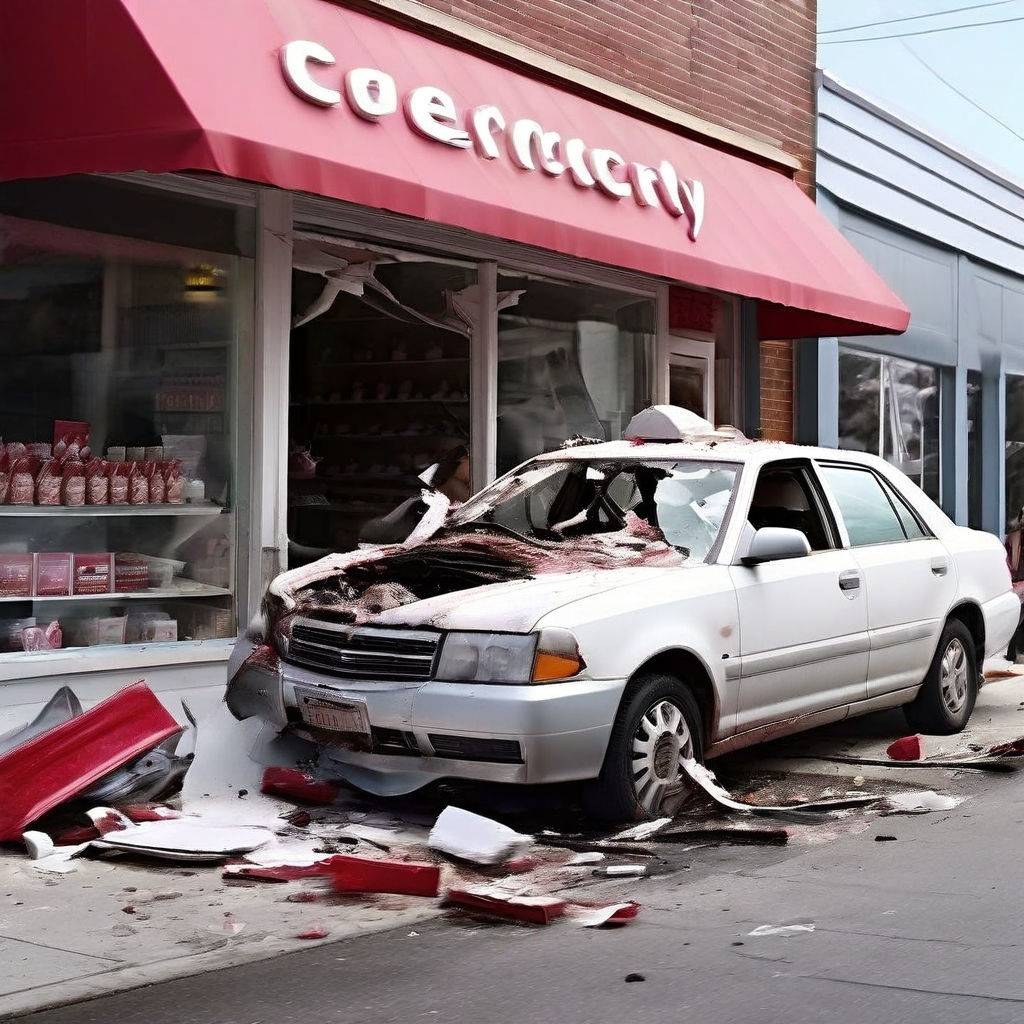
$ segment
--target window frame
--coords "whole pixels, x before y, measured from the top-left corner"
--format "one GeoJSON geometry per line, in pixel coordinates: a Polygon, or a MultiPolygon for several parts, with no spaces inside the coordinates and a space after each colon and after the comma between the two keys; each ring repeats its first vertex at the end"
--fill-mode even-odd
{"type": "Polygon", "coordinates": [[[745,512],[744,523],[755,529],[749,518],[761,474],[767,470],[790,469],[797,471],[801,476],[809,494],[813,510],[817,512],[824,527],[824,533],[829,542],[829,547],[810,551],[808,557],[842,549],[844,545],[844,536],[839,527],[834,508],[823,485],[813,459],[786,458],[763,462],[759,465],[751,487],[749,500],[745,512]]]}
{"type": "Polygon", "coordinates": [[[834,512],[845,534],[846,545],[848,549],[876,547],[934,539],[934,534],[923,519],[892,483],[871,466],[834,459],[815,459],[814,464],[819,473],[834,512]],[[875,479],[892,512],[903,534],[902,538],[885,541],[876,541],[869,544],[853,544],[841,507],[826,478],[820,471],[826,468],[866,473],[875,479]],[[921,533],[920,537],[907,537],[906,529],[896,504],[898,502],[903,506],[917,525],[921,533]]]}

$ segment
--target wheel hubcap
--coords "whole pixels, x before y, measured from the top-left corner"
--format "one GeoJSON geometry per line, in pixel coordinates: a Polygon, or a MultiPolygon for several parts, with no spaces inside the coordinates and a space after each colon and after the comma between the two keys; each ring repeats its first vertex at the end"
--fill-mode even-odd
{"type": "Polygon", "coordinates": [[[641,805],[652,816],[673,814],[689,793],[688,777],[681,767],[681,762],[694,756],[693,741],[684,716],[676,705],[666,700],[653,704],[641,718],[633,742],[632,768],[634,790],[641,805]]]}
{"type": "Polygon", "coordinates": [[[950,714],[955,715],[961,712],[967,700],[969,679],[969,663],[967,653],[960,639],[954,639],[949,642],[942,656],[940,668],[940,684],[942,699],[950,714]]]}

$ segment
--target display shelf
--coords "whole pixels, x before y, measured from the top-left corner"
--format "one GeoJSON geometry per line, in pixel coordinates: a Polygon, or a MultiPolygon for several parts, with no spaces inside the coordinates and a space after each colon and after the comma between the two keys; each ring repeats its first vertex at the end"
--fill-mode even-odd
{"type": "Polygon", "coordinates": [[[232,590],[192,581],[183,581],[168,587],[152,588],[140,591],[86,594],[67,596],[39,596],[35,597],[13,596],[0,596],[0,603],[18,602],[23,603],[71,603],[83,601],[115,601],[137,599],[212,597],[231,596],[232,590]]]}
{"type": "Polygon", "coordinates": [[[378,406],[385,405],[428,404],[469,405],[469,399],[429,398],[411,398],[407,399],[352,399],[332,401],[328,400],[308,400],[301,402],[291,402],[290,407],[301,407],[314,406],[318,407],[333,406],[378,406]]]}
{"type": "Polygon", "coordinates": [[[469,357],[442,357],[429,359],[379,360],[353,361],[339,362],[335,361],[321,362],[313,364],[316,368],[343,368],[381,366],[417,366],[463,364],[469,362],[469,357]]]}
{"type": "Polygon", "coordinates": [[[197,503],[195,504],[114,505],[56,506],[14,505],[0,505],[0,517],[13,517],[17,518],[30,517],[151,517],[174,516],[199,516],[218,515],[230,510],[212,503],[197,503]]]}

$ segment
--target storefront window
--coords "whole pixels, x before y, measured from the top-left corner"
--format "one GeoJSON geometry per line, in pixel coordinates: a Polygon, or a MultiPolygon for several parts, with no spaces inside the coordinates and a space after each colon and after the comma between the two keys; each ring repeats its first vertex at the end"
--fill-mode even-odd
{"type": "Polygon", "coordinates": [[[982,518],[982,374],[977,371],[967,371],[967,474],[968,524],[971,528],[980,529],[982,518]]]}
{"type": "Polygon", "coordinates": [[[1007,375],[1005,399],[1005,497],[1006,529],[1008,534],[1024,528],[1024,376],[1007,375]]]}
{"type": "Polygon", "coordinates": [[[423,474],[436,465],[429,479],[455,502],[469,497],[470,345],[481,315],[475,265],[385,249],[368,244],[301,235],[296,238],[290,364],[289,565],[298,565],[329,552],[351,550],[359,543],[403,540],[422,512],[419,501],[423,474]]]}
{"type": "MultiPolygon", "coordinates": [[[[109,205],[87,211],[97,227],[128,228],[118,235],[68,225],[74,218],[60,214],[61,224],[0,214],[0,438],[0,652],[227,638],[236,633],[236,358],[252,305],[252,267],[249,258],[125,236],[131,229],[118,217],[117,190],[106,190],[109,205]]],[[[56,185],[45,185],[17,198],[0,189],[0,209],[25,208],[42,215],[48,194],[67,199],[56,185]]],[[[174,231],[181,231],[182,217],[172,218],[174,231]]],[[[217,208],[229,225],[234,213],[217,208]]]]}
{"type": "Polygon", "coordinates": [[[839,448],[877,453],[905,473],[936,501],[939,496],[939,398],[938,371],[933,367],[892,357],[862,353],[841,346],[839,356],[839,448]]]}
{"type": "Polygon", "coordinates": [[[499,274],[497,471],[503,473],[529,457],[554,448],[573,435],[610,439],[619,438],[634,413],[650,403],[655,315],[655,300],[582,283],[565,283],[508,271],[499,274]]]}

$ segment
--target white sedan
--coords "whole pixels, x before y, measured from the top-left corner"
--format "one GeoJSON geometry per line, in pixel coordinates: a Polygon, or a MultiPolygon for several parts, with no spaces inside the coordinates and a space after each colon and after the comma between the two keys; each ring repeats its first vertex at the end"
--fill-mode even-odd
{"type": "Polygon", "coordinates": [[[230,666],[227,703],[238,718],[256,716],[320,742],[334,770],[357,786],[381,794],[404,793],[444,777],[533,784],[582,780],[590,812],[619,821],[669,813],[686,797],[690,781],[681,764],[870,711],[903,706],[913,729],[943,735],[964,729],[978,694],[982,658],[1005,650],[1022,614],[998,538],[958,526],[902,474],[874,455],[743,440],[706,429],[672,435],[677,411],[658,406],[636,417],[624,441],[580,445],[545,454],[512,471],[447,515],[433,504],[410,541],[330,557],[285,574],[271,585],[263,615],[237,647],[230,666]]]}

